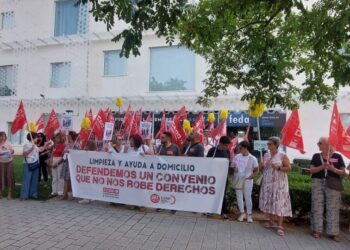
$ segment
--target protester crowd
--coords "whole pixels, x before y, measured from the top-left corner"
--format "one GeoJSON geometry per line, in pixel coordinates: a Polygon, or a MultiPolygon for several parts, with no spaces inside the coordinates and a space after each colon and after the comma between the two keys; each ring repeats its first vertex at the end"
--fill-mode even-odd
{"type": "MultiPolygon", "coordinates": [[[[68,161],[67,156],[71,150],[105,151],[114,154],[123,153],[127,154],[202,157],[227,158],[230,165],[228,179],[231,179],[232,186],[235,190],[238,207],[240,214],[237,220],[241,222],[245,220],[249,223],[253,222],[252,212],[253,208],[252,201],[252,191],[255,177],[257,183],[260,187],[259,207],[261,211],[267,214],[269,219],[264,227],[275,229],[279,235],[284,236],[283,218],[292,216],[292,212],[287,173],[291,170],[291,165],[286,154],[279,150],[279,137],[270,137],[267,144],[269,150],[264,156],[260,164],[250,152],[250,144],[246,141],[242,141],[237,146],[235,156],[230,155],[229,145],[231,141],[229,137],[223,135],[215,146],[209,143],[208,138],[204,139],[205,145],[201,141],[200,134],[194,131],[188,134],[186,142],[181,148],[172,143],[172,133],[164,132],[161,136],[159,145],[154,144],[152,140],[144,140],[139,134],[131,135],[128,141],[120,134],[114,135],[111,143],[104,143],[96,139],[92,132],[82,149],[78,139],[78,134],[73,131],[66,133],[56,133],[52,140],[47,140],[43,133],[28,133],[26,137],[27,142],[23,147],[23,175],[20,200],[38,199],[38,182],[48,185],[49,176],[51,180],[51,194],[49,198],[54,198],[60,200],[73,199],[71,187],[68,161]],[[260,170],[261,175],[257,180],[256,177],[260,170]]],[[[342,188],[341,176],[345,175],[345,166],[342,156],[334,151],[328,142],[328,138],[321,138],[317,144],[320,152],[314,155],[311,162],[310,169],[312,180],[312,197],[311,220],[312,235],[316,238],[320,237],[323,231],[323,221],[324,207],[326,210],[326,233],[336,241],[340,241],[339,232],[339,214],[342,188]]],[[[7,139],[6,132],[0,132],[0,199],[4,188],[8,188],[8,199],[12,199],[14,184],[14,170],[12,162],[14,151],[7,139]]],[[[227,208],[225,195],[222,210],[222,217],[227,218],[227,208]]],[[[91,201],[84,199],[79,203],[87,203],[91,201]]],[[[145,210],[141,206],[140,211],[145,210]]]]}

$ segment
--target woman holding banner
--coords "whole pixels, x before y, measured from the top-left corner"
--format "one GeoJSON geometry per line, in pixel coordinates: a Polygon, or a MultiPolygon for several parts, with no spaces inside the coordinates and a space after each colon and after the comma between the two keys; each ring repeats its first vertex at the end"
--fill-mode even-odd
{"type": "Polygon", "coordinates": [[[313,237],[320,238],[323,228],[324,208],[326,205],[326,228],[327,234],[331,236],[332,239],[338,242],[340,241],[339,230],[339,213],[341,202],[341,192],[343,189],[341,181],[341,176],[345,175],[345,165],[342,156],[334,151],[331,145],[329,145],[329,141],[327,137],[321,137],[317,144],[319,148],[320,152],[313,155],[310,166],[310,172],[312,175],[312,192],[311,201],[312,205],[311,210],[311,228],[313,231],[313,237]]]}
{"type": "Polygon", "coordinates": [[[5,132],[1,131],[0,134],[0,200],[2,197],[2,192],[4,187],[8,187],[8,199],[12,199],[12,193],[14,186],[15,182],[14,178],[13,161],[13,157],[14,151],[12,147],[7,141],[7,136],[5,132]]]}
{"type": "Polygon", "coordinates": [[[279,236],[284,236],[283,218],[286,216],[292,216],[291,202],[289,192],[288,178],[287,174],[291,169],[289,160],[285,153],[278,151],[280,141],[279,137],[270,137],[267,144],[269,151],[264,155],[263,164],[263,177],[260,191],[259,204],[260,210],[269,215],[269,221],[265,225],[266,228],[272,228],[276,226],[276,218],[277,220],[277,232],[279,236]]]}

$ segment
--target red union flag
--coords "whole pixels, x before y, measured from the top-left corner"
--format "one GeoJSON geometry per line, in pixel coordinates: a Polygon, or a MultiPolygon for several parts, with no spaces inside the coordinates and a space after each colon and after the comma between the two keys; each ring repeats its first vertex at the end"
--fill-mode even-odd
{"type": "Polygon", "coordinates": [[[131,130],[133,116],[130,104],[129,105],[125,113],[124,118],[124,129],[125,133],[129,133],[130,128],[131,130]]]}
{"type": "Polygon", "coordinates": [[[41,116],[39,118],[36,122],[37,131],[39,132],[39,131],[44,129],[44,114],[41,114],[41,116]]]}
{"type": "Polygon", "coordinates": [[[235,153],[234,155],[234,151],[238,143],[238,136],[237,136],[233,138],[232,137],[230,144],[229,143],[230,158],[231,162],[233,160],[235,153]]]}
{"type": "Polygon", "coordinates": [[[52,138],[53,138],[55,131],[60,128],[60,125],[59,120],[55,111],[52,108],[52,111],[48,119],[47,124],[44,131],[47,138],[51,139],[52,138]]]}
{"type": "Polygon", "coordinates": [[[130,135],[140,134],[141,135],[140,127],[140,123],[142,114],[142,109],[137,110],[139,111],[135,111],[134,116],[134,117],[131,128],[130,133],[130,135]]]}
{"type": "Polygon", "coordinates": [[[350,159],[350,137],[345,130],[342,123],[338,110],[337,104],[335,103],[334,103],[332,115],[330,124],[329,137],[329,144],[333,146],[337,151],[341,153],[345,156],[350,159]]]}
{"type": "Polygon", "coordinates": [[[185,119],[187,118],[187,114],[186,111],[185,106],[184,106],[180,108],[174,117],[173,120],[175,123],[179,123],[180,121],[185,119]]]}
{"type": "Polygon", "coordinates": [[[104,128],[106,120],[106,118],[104,112],[100,109],[94,121],[92,129],[95,134],[96,138],[99,140],[101,140],[103,138],[104,128]]]}
{"type": "Polygon", "coordinates": [[[173,122],[171,123],[168,131],[172,134],[172,142],[177,145],[181,147],[183,144],[186,138],[186,134],[183,128],[179,122],[175,123],[173,119],[173,122]]]}
{"type": "Polygon", "coordinates": [[[204,120],[204,116],[202,112],[196,117],[193,127],[193,131],[198,132],[199,136],[199,140],[202,144],[203,142],[204,137],[203,135],[203,131],[205,127],[204,120]]]}
{"type": "Polygon", "coordinates": [[[110,122],[113,123],[115,122],[113,114],[111,109],[109,108],[107,108],[106,113],[106,122],[110,122]]]}
{"type": "Polygon", "coordinates": [[[90,123],[93,124],[94,119],[93,118],[93,114],[91,108],[90,109],[87,115],[84,115],[90,119],[90,123]]]}
{"type": "Polygon", "coordinates": [[[11,129],[11,133],[14,134],[18,131],[22,129],[25,124],[27,123],[27,119],[26,118],[24,106],[22,101],[21,101],[19,106],[15,117],[12,123],[11,129]]]}
{"type": "Polygon", "coordinates": [[[89,136],[91,132],[92,131],[90,129],[86,129],[88,130],[81,129],[79,134],[80,140],[80,148],[83,150],[84,149],[89,136]]]}
{"type": "Polygon", "coordinates": [[[300,121],[298,111],[298,109],[294,109],[291,114],[288,120],[283,128],[281,132],[282,134],[281,144],[287,147],[293,148],[298,150],[303,154],[305,153],[304,148],[303,137],[301,132],[300,121]]]}
{"type": "Polygon", "coordinates": [[[156,135],[155,138],[160,139],[163,134],[166,130],[166,122],[165,111],[163,111],[161,122],[160,129],[156,135]]]}
{"type": "Polygon", "coordinates": [[[243,141],[249,142],[249,138],[250,126],[248,126],[248,127],[245,134],[243,138],[243,141]]]}
{"type": "Polygon", "coordinates": [[[222,119],[224,120],[221,120],[217,126],[217,127],[214,128],[211,132],[211,138],[216,141],[220,141],[219,140],[221,136],[226,136],[227,132],[226,125],[226,119],[222,119]]]}
{"type": "Polygon", "coordinates": [[[150,112],[147,117],[146,120],[146,122],[152,122],[152,113],[150,112]]]}

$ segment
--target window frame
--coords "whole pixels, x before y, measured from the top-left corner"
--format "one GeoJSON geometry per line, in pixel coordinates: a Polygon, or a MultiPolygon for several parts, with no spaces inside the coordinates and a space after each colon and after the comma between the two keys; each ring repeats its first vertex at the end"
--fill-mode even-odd
{"type": "Polygon", "coordinates": [[[173,45],[171,46],[155,46],[149,47],[149,51],[148,49],[149,55],[149,59],[148,78],[148,91],[151,93],[163,93],[176,91],[184,93],[188,92],[192,92],[191,93],[196,91],[196,54],[193,52],[192,51],[193,55],[193,86],[191,89],[177,90],[151,90],[151,80],[152,74],[151,76],[152,70],[152,49],[172,48],[174,49],[179,48],[184,48],[191,52],[189,49],[184,46],[173,45]]]}
{"type": "Polygon", "coordinates": [[[103,53],[103,77],[124,77],[128,75],[128,62],[127,58],[123,57],[118,57],[121,51],[122,50],[104,50],[103,53]],[[116,52],[118,58],[124,60],[125,66],[125,73],[121,74],[106,74],[106,57],[107,53],[111,53],[109,52],[116,52]]]}
{"type": "Polygon", "coordinates": [[[50,63],[50,73],[51,71],[50,78],[50,84],[49,88],[52,89],[56,89],[67,88],[71,87],[71,75],[72,65],[71,61],[64,62],[60,61],[61,62],[54,62],[50,63]],[[58,65],[59,64],[64,64],[62,65],[69,64],[69,70],[68,79],[68,83],[63,85],[64,86],[54,86],[53,83],[53,77],[54,65],[58,65]]]}
{"type": "MultiPolygon", "coordinates": [[[[13,79],[12,86],[11,86],[12,88],[9,87],[8,83],[5,84],[4,87],[7,86],[7,88],[11,90],[11,94],[9,95],[2,95],[0,92],[0,98],[8,97],[12,97],[17,96],[17,91],[18,69],[18,64],[8,64],[4,65],[0,65],[0,69],[2,67],[12,67],[12,69],[14,76],[12,77],[13,79]],[[15,74],[14,71],[17,71],[15,74]]],[[[0,86],[1,88],[1,84],[0,86]]]]}

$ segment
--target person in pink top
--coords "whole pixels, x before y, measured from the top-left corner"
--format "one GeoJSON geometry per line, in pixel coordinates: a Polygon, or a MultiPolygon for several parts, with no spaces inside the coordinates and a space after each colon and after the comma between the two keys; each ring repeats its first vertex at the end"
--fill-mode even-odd
{"type": "Polygon", "coordinates": [[[12,155],[14,154],[14,151],[12,147],[7,141],[7,136],[5,132],[1,131],[0,134],[0,198],[2,198],[2,192],[5,187],[9,188],[8,189],[8,199],[12,199],[12,193],[15,181],[14,177],[13,164],[13,159],[12,155]]]}

